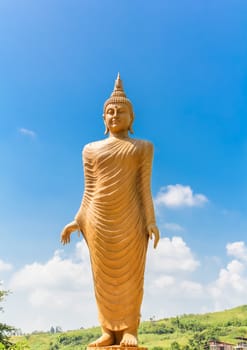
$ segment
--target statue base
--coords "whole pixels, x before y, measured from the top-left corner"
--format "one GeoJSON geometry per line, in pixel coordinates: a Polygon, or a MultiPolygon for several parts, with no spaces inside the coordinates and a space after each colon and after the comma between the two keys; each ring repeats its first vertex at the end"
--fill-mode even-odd
{"type": "Polygon", "coordinates": [[[99,347],[89,346],[88,345],[87,350],[149,350],[145,347],[133,346],[124,346],[116,345],[112,345],[110,346],[103,346],[99,347]]]}

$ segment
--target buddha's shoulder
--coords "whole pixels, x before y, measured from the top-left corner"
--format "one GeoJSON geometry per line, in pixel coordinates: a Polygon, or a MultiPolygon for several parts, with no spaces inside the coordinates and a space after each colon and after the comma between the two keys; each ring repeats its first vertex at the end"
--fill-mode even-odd
{"type": "Polygon", "coordinates": [[[131,138],[123,140],[113,140],[109,138],[108,138],[101,140],[92,142],[85,145],[83,149],[83,154],[98,152],[102,149],[109,146],[114,144],[116,142],[121,144],[126,145],[126,142],[132,144],[137,150],[148,152],[148,151],[152,152],[153,148],[153,144],[149,141],[140,139],[131,138]]]}
{"type": "Polygon", "coordinates": [[[150,141],[139,139],[131,139],[133,140],[136,147],[143,150],[152,152],[153,150],[153,145],[150,141]]]}
{"type": "Polygon", "coordinates": [[[83,153],[85,152],[89,152],[96,151],[102,148],[106,143],[106,139],[102,139],[104,140],[94,141],[85,145],[83,149],[83,153]]]}

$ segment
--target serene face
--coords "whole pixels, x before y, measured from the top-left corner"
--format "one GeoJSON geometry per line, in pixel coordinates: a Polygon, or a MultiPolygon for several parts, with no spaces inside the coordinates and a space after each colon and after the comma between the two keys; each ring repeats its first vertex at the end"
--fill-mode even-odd
{"type": "Polygon", "coordinates": [[[129,109],[127,105],[123,103],[117,103],[113,104],[109,104],[106,108],[104,118],[106,125],[111,133],[116,134],[129,131],[128,130],[131,122],[131,117],[129,109]]]}

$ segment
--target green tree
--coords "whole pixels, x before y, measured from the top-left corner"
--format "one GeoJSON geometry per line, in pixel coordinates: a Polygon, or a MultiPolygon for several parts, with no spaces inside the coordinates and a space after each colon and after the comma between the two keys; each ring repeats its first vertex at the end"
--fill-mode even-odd
{"type": "Polygon", "coordinates": [[[12,344],[12,346],[8,349],[11,350],[30,350],[30,347],[26,341],[20,341],[22,342],[18,342],[14,344],[12,344]]]}
{"type": "Polygon", "coordinates": [[[180,345],[175,341],[171,343],[170,350],[180,350],[180,345]]]}
{"type": "Polygon", "coordinates": [[[189,345],[184,345],[182,348],[182,350],[190,350],[190,349],[189,345]]]}
{"type": "MultiPolygon", "coordinates": [[[[14,346],[12,342],[10,342],[10,334],[16,329],[4,323],[0,323],[0,350],[3,349],[10,349],[14,346]]],[[[1,303],[4,299],[9,293],[8,291],[0,290],[0,301],[1,303]]],[[[3,307],[0,306],[0,311],[3,312],[3,307]]]]}
{"type": "Polygon", "coordinates": [[[193,350],[208,350],[209,348],[208,340],[209,340],[207,336],[202,332],[198,332],[194,334],[193,339],[192,337],[189,341],[190,348],[193,350]]]}

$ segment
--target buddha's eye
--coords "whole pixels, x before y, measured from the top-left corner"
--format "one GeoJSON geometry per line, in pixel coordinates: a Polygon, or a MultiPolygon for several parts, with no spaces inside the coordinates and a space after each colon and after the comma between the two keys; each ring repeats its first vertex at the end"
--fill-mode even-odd
{"type": "Polygon", "coordinates": [[[107,109],[107,114],[113,114],[113,109],[109,109],[108,111],[107,109]]]}

